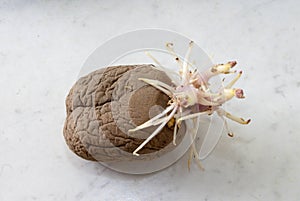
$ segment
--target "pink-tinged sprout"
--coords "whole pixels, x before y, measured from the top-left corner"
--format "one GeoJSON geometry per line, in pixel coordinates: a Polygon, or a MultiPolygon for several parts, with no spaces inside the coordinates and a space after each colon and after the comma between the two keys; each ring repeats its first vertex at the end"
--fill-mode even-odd
{"type": "Polygon", "coordinates": [[[212,73],[216,75],[217,74],[225,74],[234,73],[237,71],[231,71],[231,67],[232,68],[238,63],[235,61],[230,61],[225,64],[220,64],[213,66],[210,70],[212,73]]]}
{"type": "Polygon", "coordinates": [[[198,82],[195,84],[199,85],[208,84],[210,78],[217,75],[222,74],[236,73],[236,71],[232,71],[231,69],[238,63],[235,61],[230,61],[225,64],[219,64],[212,67],[208,69],[207,70],[200,73],[198,73],[194,76],[198,79],[198,82]]]}
{"type": "Polygon", "coordinates": [[[242,99],[240,98],[245,98],[244,94],[242,89],[235,89],[235,95],[236,97],[242,99]]]}

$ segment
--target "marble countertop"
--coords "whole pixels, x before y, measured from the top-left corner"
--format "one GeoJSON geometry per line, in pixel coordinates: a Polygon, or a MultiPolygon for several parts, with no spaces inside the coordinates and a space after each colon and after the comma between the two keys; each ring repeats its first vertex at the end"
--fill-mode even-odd
{"type": "Polygon", "coordinates": [[[246,1],[80,1],[0,1],[0,81],[1,85],[0,124],[0,201],[59,200],[73,201],[100,200],[120,200],[124,201],[149,200],[194,200],[217,201],[248,200],[252,201],[269,200],[300,200],[300,134],[300,108],[297,104],[300,93],[300,64],[299,49],[300,41],[299,10],[300,2],[295,0],[280,1],[274,0],[246,1]],[[240,68],[244,69],[244,77],[238,83],[245,90],[247,98],[241,102],[234,100],[228,105],[228,109],[246,117],[252,117],[252,123],[246,127],[235,124],[231,125],[237,136],[232,139],[224,135],[213,153],[204,161],[205,171],[199,171],[194,164],[188,173],[185,156],[172,166],[162,171],[147,175],[128,175],[115,172],[95,163],[82,160],[70,152],[65,144],[62,132],[65,115],[65,96],[77,77],[83,63],[94,49],[111,37],[128,31],[143,28],[160,28],[169,29],[186,35],[198,43],[213,59],[216,64],[229,60],[237,60],[240,68]]]}

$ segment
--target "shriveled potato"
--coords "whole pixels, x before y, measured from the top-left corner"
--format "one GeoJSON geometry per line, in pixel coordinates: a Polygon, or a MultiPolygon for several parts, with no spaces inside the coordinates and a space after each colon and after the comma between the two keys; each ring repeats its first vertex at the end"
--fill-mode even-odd
{"type": "MultiPolygon", "coordinates": [[[[139,152],[141,156],[135,156],[131,154],[151,133],[156,128],[148,128],[143,130],[128,134],[128,130],[133,128],[141,124],[150,119],[160,107],[165,108],[169,99],[166,95],[153,87],[143,82],[138,80],[138,78],[147,78],[156,79],[172,85],[171,81],[167,75],[161,71],[155,69],[153,65],[128,65],[124,66],[115,66],[101,69],[93,72],[79,79],[71,89],[66,99],[66,105],[67,115],[63,131],[66,142],[71,150],[79,156],[89,160],[95,160],[104,162],[130,160],[150,160],[172,150],[174,146],[172,143],[173,132],[172,128],[166,127],[141,150],[139,152]]],[[[177,137],[177,145],[182,139],[185,128],[184,123],[177,137]]]]}

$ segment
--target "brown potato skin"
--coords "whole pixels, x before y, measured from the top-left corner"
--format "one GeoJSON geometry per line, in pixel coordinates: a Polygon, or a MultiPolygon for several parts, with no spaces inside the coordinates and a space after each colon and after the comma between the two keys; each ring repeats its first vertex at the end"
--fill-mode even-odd
{"type": "MultiPolygon", "coordinates": [[[[149,111],[153,105],[159,105],[163,108],[165,108],[169,99],[165,94],[141,81],[137,80],[140,77],[159,80],[171,85],[171,81],[166,74],[154,68],[154,65],[127,65],[123,66],[113,66],[97,70],[79,79],[71,89],[66,99],[66,109],[67,115],[63,131],[64,136],[67,144],[72,151],[79,156],[87,160],[107,162],[113,161],[136,160],[149,160],[160,156],[160,155],[173,149],[172,141],[173,133],[172,129],[166,127],[143,148],[139,151],[140,157],[133,156],[132,153],[144,140],[128,134],[128,130],[149,120],[149,111]]],[[[140,134],[147,135],[152,134],[154,127],[140,131],[140,134]]],[[[178,143],[182,140],[183,135],[178,135],[178,143]]]]}

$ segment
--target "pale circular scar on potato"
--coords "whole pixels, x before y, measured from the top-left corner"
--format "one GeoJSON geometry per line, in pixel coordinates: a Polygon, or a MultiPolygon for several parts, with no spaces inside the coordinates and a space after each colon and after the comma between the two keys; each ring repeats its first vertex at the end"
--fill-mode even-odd
{"type": "MultiPolygon", "coordinates": [[[[97,70],[79,79],[71,89],[66,99],[66,107],[67,115],[63,131],[66,142],[70,149],[79,156],[88,160],[94,160],[102,162],[133,160],[148,160],[153,159],[173,150],[176,147],[172,144],[173,136],[173,129],[166,127],[145,146],[139,152],[141,156],[135,156],[131,153],[154,131],[155,127],[145,129],[132,133],[128,133],[128,130],[134,128],[150,119],[149,113],[153,107],[158,107],[166,108],[169,97],[160,91],[138,79],[141,78],[156,79],[168,84],[172,85],[170,78],[163,72],[158,70],[152,65],[126,65],[122,66],[115,66],[97,70]]],[[[181,142],[185,132],[185,126],[183,123],[176,138],[177,144],[181,142]]]]}

